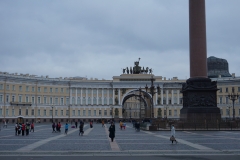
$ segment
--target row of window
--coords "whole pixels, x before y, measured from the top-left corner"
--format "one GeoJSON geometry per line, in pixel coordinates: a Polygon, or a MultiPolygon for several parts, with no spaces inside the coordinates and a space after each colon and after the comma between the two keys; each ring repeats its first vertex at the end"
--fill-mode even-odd
{"type": "MultiPolygon", "coordinates": [[[[72,115],[70,116],[97,116],[97,111],[95,110],[94,109],[92,113],[92,110],[87,110],[88,115],[86,115],[86,110],[83,110],[81,115],[81,111],[79,110],[72,110],[72,115]]],[[[53,114],[52,110],[48,110],[48,114],[47,115],[47,110],[43,110],[43,115],[41,114],[41,110],[39,108],[37,111],[37,116],[53,116],[52,114],[53,114]]],[[[35,116],[35,112],[34,109],[25,109],[25,116],[35,116]],[[30,112],[32,113],[29,113],[30,112]]],[[[67,109],[64,114],[64,110],[60,110],[60,116],[69,116],[69,112],[67,109]]],[[[18,109],[18,116],[21,116],[22,114],[22,109],[18,109]]],[[[98,110],[98,116],[102,116],[102,110],[98,110]]],[[[107,110],[105,110],[104,109],[103,116],[107,116],[107,110]]],[[[6,116],[9,116],[9,109],[6,109],[6,116]]],[[[15,113],[15,109],[12,109],[12,115],[15,116],[16,116],[15,113]]],[[[55,114],[54,116],[58,116],[58,110],[55,110],[55,114]]],[[[1,108],[0,110],[0,116],[4,115],[3,114],[3,112],[1,108]]],[[[112,115],[112,111],[110,109],[109,114],[112,115]]]]}
{"type": "MultiPolygon", "coordinates": [[[[64,103],[64,98],[43,97],[43,101],[41,101],[41,97],[37,97],[37,103],[40,104],[53,104],[57,105],[60,104],[60,105],[69,104],[69,98],[66,98],[66,103],[64,103]],[[59,101],[60,99],[60,103],[59,101]]],[[[88,104],[92,104],[92,101],[93,99],[93,104],[96,105],[98,101],[98,104],[102,104],[102,97],[99,97],[97,102],[97,98],[95,97],[92,99],[90,96],[87,100],[84,96],[82,99],[82,104],[84,105],[88,104]]],[[[26,96],[24,102],[32,102],[32,104],[35,104],[35,98],[33,95],[32,97],[26,96]]],[[[72,104],[81,104],[81,100],[79,96],[77,99],[77,103],[74,97],[72,97],[72,104]]],[[[23,98],[20,94],[18,97],[18,101],[16,102],[23,102],[23,98]]],[[[10,102],[10,98],[9,95],[6,95],[6,103],[8,103],[10,102]]],[[[103,103],[104,104],[108,104],[108,99],[105,97],[104,96],[103,103]]],[[[15,102],[16,101],[16,97],[14,96],[11,97],[11,102],[15,102]]],[[[113,100],[110,96],[109,100],[109,104],[113,104],[113,100]]],[[[0,103],[3,102],[3,95],[0,95],[0,103]]]]}
{"type": "MultiPolygon", "coordinates": [[[[223,97],[219,97],[219,104],[223,104],[223,97]]],[[[225,104],[229,104],[229,97],[225,97],[225,104]]],[[[240,103],[240,98],[239,96],[238,100],[237,100],[234,102],[240,103]]],[[[231,103],[231,100],[230,101],[231,103]]]]}
{"type": "MultiPolygon", "coordinates": [[[[225,92],[229,92],[229,90],[227,86],[225,89],[225,92]]],[[[219,88],[219,92],[222,93],[223,91],[223,89],[221,88],[219,88]]],[[[232,89],[232,92],[235,92],[235,87],[230,88],[232,89]]],[[[238,92],[240,92],[240,87],[238,87],[238,92]]]]}

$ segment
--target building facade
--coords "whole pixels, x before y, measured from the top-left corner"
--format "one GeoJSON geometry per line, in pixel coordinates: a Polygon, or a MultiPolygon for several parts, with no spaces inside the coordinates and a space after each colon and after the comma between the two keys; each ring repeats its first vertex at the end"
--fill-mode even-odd
{"type": "MultiPolygon", "coordinates": [[[[10,123],[15,123],[20,116],[27,121],[44,122],[58,121],[63,122],[67,121],[90,120],[118,118],[123,118],[127,119],[132,118],[148,118],[147,112],[146,108],[151,108],[150,99],[152,98],[149,90],[145,91],[145,85],[151,86],[150,79],[154,78],[155,93],[153,97],[153,114],[155,118],[160,117],[173,118],[178,119],[180,116],[180,110],[182,107],[182,97],[181,90],[182,84],[187,80],[180,80],[176,77],[169,79],[151,74],[146,73],[138,74],[130,74],[124,73],[119,76],[113,76],[113,80],[106,80],[88,79],[80,77],[56,78],[42,77],[38,77],[34,75],[22,74],[10,74],[6,72],[0,72],[0,121],[6,120],[10,123]],[[140,87],[150,98],[140,100],[139,96],[134,96],[140,94],[139,89],[140,87]],[[158,92],[156,86],[161,87],[158,92]]],[[[221,110],[222,118],[232,118],[233,112],[233,108],[232,101],[228,99],[228,94],[240,92],[240,77],[231,76],[233,77],[228,77],[212,78],[213,81],[217,81],[218,88],[217,99],[218,106],[221,110]]],[[[235,100],[235,117],[240,119],[240,99],[235,100]]]]}

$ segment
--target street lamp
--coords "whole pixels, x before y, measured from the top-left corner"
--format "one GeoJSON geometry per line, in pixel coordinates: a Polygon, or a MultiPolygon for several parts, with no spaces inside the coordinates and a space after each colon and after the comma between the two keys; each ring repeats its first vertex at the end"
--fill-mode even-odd
{"type": "Polygon", "coordinates": [[[129,107],[130,111],[130,121],[131,119],[131,107],[129,107]]]}
{"type": "Polygon", "coordinates": [[[234,88],[232,92],[232,93],[228,95],[228,97],[231,101],[232,99],[233,107],[233,120],[235,120],[235,111],[234,106],[235,100],[237,100],[239,96],[237,92],[237,94],[234,93],[234,88]]]}
{"type": "Polygon", "coordinates": [[[53,122],[53,109],[54,105],[50,106],[52,107],[52,124],[53,122]]]}
{"type": "MultiPolygon", "coordinates": [[[[154,112],[153,107],[154,109],[153,98],[154,94],[159,92],[160,90],[159,84],[155,89],[155,86],[153,85],[153,81],[155,81],[155,80],[152,75],[150,81],[151,79],[151,85],[149,89],[150,89],[150,93],[152,97],[151,97],[150,101],[151,99],[151,118],[154,118],[154,112]],[[154,92],[154,91],[157,87],[157,92],[154,92]]],[[[147,94],[148,92],[147,93],[148,89],[147,83],[145,87],[147,94]]]]}
{"type": "Polygon", "coordinates": [[[229,118],[230,120],[230,110],[231,106],[227,106],[228,110],[229,118]]]}

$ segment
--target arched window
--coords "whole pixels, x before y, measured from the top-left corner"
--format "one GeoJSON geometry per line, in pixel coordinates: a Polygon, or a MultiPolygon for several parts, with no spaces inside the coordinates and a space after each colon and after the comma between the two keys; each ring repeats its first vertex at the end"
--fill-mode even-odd
{"type": "Polygon", "coordinates": [[[102,98],[100,96],[98,99],[98,105],[102,105],[102,98]]]}
{"type": "Polygon", "coordinates": [[[93,99],[93,104],[96,105],[97,104],[97,100],[95,96],[93,99]]]}
{"type": "Polygon", "coordinates": [[[107,105],[107,98],[105,96],[104,101],[104,105],[107,105]]]}
{"type": "Polygon", "coordinates": [[[78,97],[77,102],[77,103],[79,106],[81,102],[80,97],[78,97]]]}
{"type": "Polygon", "coordinates": [[[72,97],[72,104],[75,104],[75,99],[76,98],[72,97]]]}
{"type": "Polygon", "coordinates": [[[88,105],[91,105],[91,98],[89,96],[88,101],[88,105]]]}
{"type": "Polygon", "coordinates": [[[87,98],[83,97],[83,105],[86,105],[86,99],[87,98]]]}
{"type": "Polygon", "coordinates": [[[109,103],[111,106],[113,104],[113,100],[110,96],[109,103]]]}

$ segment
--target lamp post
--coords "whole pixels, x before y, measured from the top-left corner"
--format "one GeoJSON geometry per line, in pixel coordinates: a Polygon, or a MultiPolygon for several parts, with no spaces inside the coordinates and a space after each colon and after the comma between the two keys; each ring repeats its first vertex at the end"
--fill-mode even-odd
{"type": "Polygon", "coordinates": [[[129,107],[130,111],[130,121],[131,119],[131,107],[129,107]]]}
{"type": "Polygon", "coordinates": [[[52,106],[52,124],[53,122],[53,108],[54,106],[52,104],[51,108],[52,106]]]}
{"type": "Polygon", "coordinates": [[[148,93],[147,90],[148,92],[148,87],[150,89],[150,92],[149,92],[151,95],[151,99],[150,97],[151,103],[151,116],[149,117],[154,118],[154,112],[153,108],[154,110],[153,98],[154,94],[158,92],[156,92],[153,91],[157,88],[158,91],[160,90],[159,84],[155,89],[155,86],[153,85],[153,81],[155,81],[155,80],[152,75],[150,80],[151,81],[151,85],[150,88],[146,85],[148,84],[146,84],[145,88],[147,93],[148,93]]]}
{"type": "Polygon", "coordinates": [[[229,118],[230,120],[230,110],[231,106],[227,106],[228,110],[229,118]]]}
{"type": "Polygon", "coordinates": [[[228,97],[231,101],[232,99],[233,107],[233,120],[235,120],[235,111],[234,106],[235,100],[237,100],[239,96],[239,95],[234,93],[234,88],[233,91],[230,95],[229,93],[228,97]]]}

